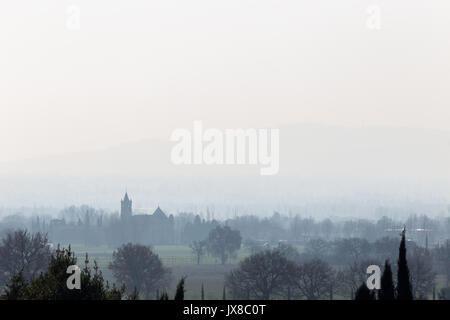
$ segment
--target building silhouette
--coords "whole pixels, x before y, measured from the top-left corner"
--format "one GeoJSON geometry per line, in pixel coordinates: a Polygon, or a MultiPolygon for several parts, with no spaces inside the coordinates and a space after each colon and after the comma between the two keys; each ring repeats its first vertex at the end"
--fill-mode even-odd
{"type": "Polygon", "coordinates": [[[159,244],[172,244],[174,241],[174,219],[173,215],[167,216],[162,209],[158,206],[156,210],[151,214],[133,214],[132,205],[132,201],[129,197],[127,192],[121,202],[121,210],[120,214],[121,222],[121,228],[123,232],[124,242],[128,242],[152,245],[159,244]]]}
{"type": "Polygon", "coordinates": [[[122,220],[124,220],[129,219],[132,215],[132,202],[129,198],[127,192],[126,192],[123,200],[121,200],[121,207],[120,216],[122,220]]]}

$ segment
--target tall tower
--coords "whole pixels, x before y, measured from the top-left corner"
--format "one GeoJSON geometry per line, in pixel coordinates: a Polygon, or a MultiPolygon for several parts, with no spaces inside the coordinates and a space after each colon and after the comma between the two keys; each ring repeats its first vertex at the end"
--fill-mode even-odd
{"type": "Polygon", "coordinates": [[[121,200],[121,211],[120,215],[122,220],[124,220],[130,218],[132,215],[132,202],[129,198],[127,193],[126,192],[123,200],[121,200]]]}

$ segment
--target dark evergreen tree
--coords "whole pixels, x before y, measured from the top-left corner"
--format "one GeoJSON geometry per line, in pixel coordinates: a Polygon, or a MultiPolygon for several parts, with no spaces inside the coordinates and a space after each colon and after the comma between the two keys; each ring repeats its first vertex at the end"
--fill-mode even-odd
{"type": "Polygon", "coordinates": [[[21,270],[19,273],[13,276],[9,284],[6,285],[4,296],[3,296],[5,300],[23,300],[26,298],[28,285],[25,280],[23,276],[23,272],[21,270]]]}
{"type": "Polygon", "coordinates": [[[127,300],[139,300],[139,293],[137,289],[135,288],[137,287],[135,287],[132,293],[127,296],[127,300]]]}
{"type": "Polygon", "coordinates": [[[165,292],[164,291],[159,300],[169,300],[168,296],[169,295],[165,292]]]}
{"type": "Polygon", "coordinates": [[[223,293],[222,300],[226,300],[226,288],[224,285],[223,289],[223,293]]]}
{"type": "Polygon", "coordinates": [[[370,300],[376,300],[375,297],[375,293],[368,288],[366,284],[367,283],[362,283],[362,284],[358,289],[356,292],[355,296],[355,300],[363,301],[370,300]]]}
{"type": "Polygon", "coordinates": [[[378,296],[379,300],[395,300],[395,288],[393,280],[393,276],[390,264],[388,260],[386,260],[385,263],[383,274],[382,274],[380,283],[381,287],[378,293],[378,296]]]}
{"type": "Polygon", "coordinates": [[[84,269],[80,271],[80,284],[81,288],[72,290],[67,287],[67,270],[69,266],[76,265],[77,260],[70,248],[68,249],[57,249],[51,259],[46,272],[28,282],[24,278],[21,272],[12,277],[11,283],[6,286],[5,294],[0,298],[11,299],[42,300],[120,300],[124,297],[125,287],[119,289],[114,286],[110,289],[108,283],[104,281],[102,274],[94,260],[93,272],[88,266],[89,261],[87,257],[85,261],[86,265],[84,269]]]}
{"type": "Polygon", "coordinates": [[[201,291],[201,300],[205,300],[204,287],[202,282],[201,291]]]}
{"type": "Polygon", "coordinates": [[[412,289],[410,274],[409,269],[407,264],[406,251],[405,228],[402,233],[402,237],[399,249],[398,267],[397,278],[397,300],[413,300],[412,289]]]}
{"type": "Polygon", "coordinates": [[[184,287],[185,277],[182,277],[179,282],[177,286],[176,294],[175,295],[174,300],[184,300],[184,295],[185,291],[184,287]]]}

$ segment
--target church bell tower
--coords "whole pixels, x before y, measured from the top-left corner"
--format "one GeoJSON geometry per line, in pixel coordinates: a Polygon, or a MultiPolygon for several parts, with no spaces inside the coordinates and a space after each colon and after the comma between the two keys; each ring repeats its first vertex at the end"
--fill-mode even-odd
{"type": "Polygon", "coordinates": [[[127,193],[126,192],[123,200],[121,200],[121,211],[120,215],[122,220],[124,220],[130,218],[132,215],[132,202],[129,198],[127,193]]]}

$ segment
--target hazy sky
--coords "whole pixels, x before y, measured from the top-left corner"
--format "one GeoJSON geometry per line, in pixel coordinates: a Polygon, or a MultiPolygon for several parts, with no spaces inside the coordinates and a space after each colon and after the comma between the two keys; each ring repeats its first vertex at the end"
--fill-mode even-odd
{"type": "Polygon", "coordinates": [[[202,120],[205,126],[236,128],[276,126],[285,123],[316,123],[354,126],[369,125],[386,125],[448,129],[450,115],[450,2],[446,0],[398,0],[394,1],[328,0],[317,1],[217,0],[166,0],[162,1],[136,0],[76,0],[70,1],[50,0],[32,1],[17,0],[0,2],[0,162],[46,154],[94,149],[149,137],[167,138],[176,127],[190,127],[194,119],[202,120]],[[381,30],[369,29],[366,25],[368,19],[367,8],[376,4],[380,10],[381,30]],[[67,9],[74,5],[80,10],[80,30],[71,30],[66,26],[69,16],[67,9]]]}

